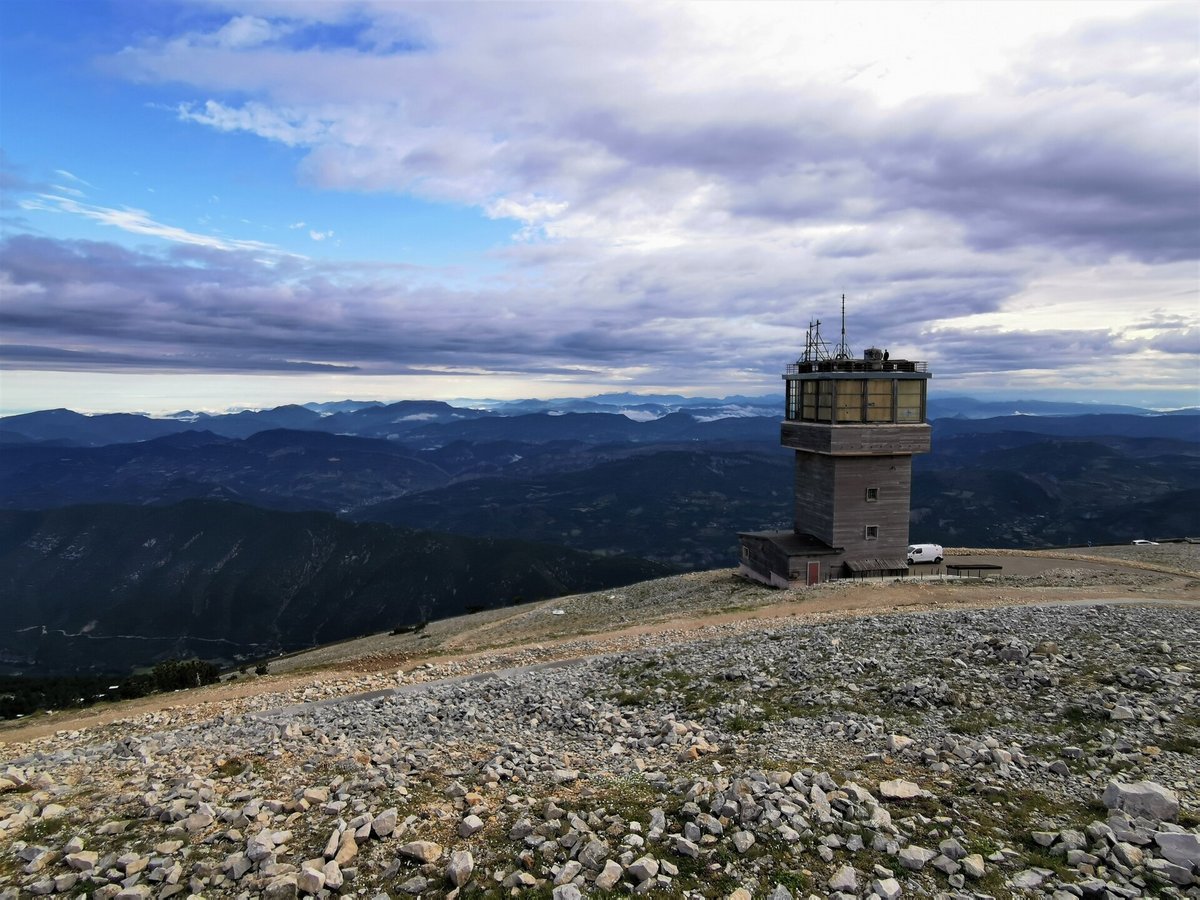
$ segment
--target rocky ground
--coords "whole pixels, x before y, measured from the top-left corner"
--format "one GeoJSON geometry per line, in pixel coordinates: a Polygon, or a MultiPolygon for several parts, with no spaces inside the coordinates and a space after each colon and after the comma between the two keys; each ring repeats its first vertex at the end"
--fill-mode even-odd
{"type": "Polygon", "coordinates": [[[427,639],[431,661],[418,663],[420,642],[391,658],[375,649],[358,670],[268,677],[218,703],[186,700],[91,726],[8,743],[0,753],[0,897],[58,894],[103,897],[485,896],[570,897],[638,893],[667,897],[1116,897],[1200,895],[1200,618],[1194,582],[1167,574],[1195,568],[1186,552],[1182,564],[1113,574],[1128,580],[1101,604],[1085,603],[1096,568],[1057,561],[1029,575],[983,584],[924,585],[920,608],[868,614],[900,596],[879,585],[830,585],[778,608],[780,594],[742,585],[727,574],[691,576],[487,618],[478,641],[507,649],[448,658],[472,633],[461,629],[427,639]],[[694,617],[687,627],[644,628],[665,606],[694,617]],[[606,599],[616,632],[584,637],[603,616],[606,599]],[[838,597],[872,599],[845,616],[832,610],[838,597]],[[1162,596],[1175,603],[1110,602],[1162,596]]]}

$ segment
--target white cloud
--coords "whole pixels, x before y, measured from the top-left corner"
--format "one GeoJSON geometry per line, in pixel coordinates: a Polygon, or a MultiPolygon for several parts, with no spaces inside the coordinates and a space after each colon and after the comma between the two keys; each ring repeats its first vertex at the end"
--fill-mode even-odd
{"type": "Polygon", "coordinates": [[[55,174],[59,175],[66,179],[91,187],[91,184],[78,176],[64,169],[54,169],[55,174]]]}
{"type": "Polygon", "coordinates": [[[214,37],[215,43],[222,48],[239,49],[254,47],[276,39],[289,31],[259,17],[246,15],[234,17],[217,31],[214,37]]]}
{"type": "MultiPolygon", "coordinates": [[[[1022,354],[1026,333],[1051,335],[1044,346],[1107,354],[1105,376],[1147,372],[1132,362],[1130,339],[1170,341],[1171,328],[1194,326],[1197,167],[1195,14],[1189,5],[1045,3],[1036,8],[1012,3],[395,4],[264,4],[210,32],[128,47],[112,63],[132,78],[184,86],[178,119],[221,132],[245,132],[301,151],[300,177],[309,188],[409,194],[475,206],[483,216],[519,222],[514,244],[496,251],[505,265],[477,291],[429,299],[404,282],[330,287],[332,311],[352,320],[363,291],[372,298],[370,328],[427,318],[429,332],[409,362],[432,369],[473,350],[456,342],[485,307],[492,345],[513,345],[559,375],[577,364],[610,377],[676,383],[701,377],[727,384],[759,378],[798,345],[809,314],[829,312],[842,292],[849,294],[854,339],[917,343],[917,339],[945,341],[944,370],[970,374],[982,348],[959,331],[1012,336],[994,362],[1046,375],[1068,364],[1060,358],[1022,354]],[[355,46],[284,46],[279,34],[352,21],[364,27],[355,46]],[[1142,327],[1151,309],[1184,325],[1142,327]],[[519,330],[536,318],[541,336],[529,341],[519,330]],[[1083,335],[1076,344],[1054,333],[1063,328],[1083,335]]],[[[333,235],[296,221],[315,242],[333,235]]]]}
{"type": "Polygon", "coordinates": [[[216,101],[208,100],[198,109],[189,104],[181,104],[175,109],[179,119],[207,125],[222,131],[249,131],[267,139],[281,142],[289,146],[315,144],[328,127],[314,115],[282,109],[272,109],[260,103],[249,103],[239,108],[230,107],[216,101]]]}
{"type": "Polygon", "coordinates": [[[39,194],[34,197],[20,201],[21,208],[32,211],[63,212],[80,216],[107,226],[115,227],[127,232],[149,236],[172,242],[220,250],[234,250],[279,253],[285,252],[269,244],[257,241],[232,239],[200,234],[156,221],[146,211],[128,207],[114,208],[82,203],[70,198],[49,194],[39,194]]]}

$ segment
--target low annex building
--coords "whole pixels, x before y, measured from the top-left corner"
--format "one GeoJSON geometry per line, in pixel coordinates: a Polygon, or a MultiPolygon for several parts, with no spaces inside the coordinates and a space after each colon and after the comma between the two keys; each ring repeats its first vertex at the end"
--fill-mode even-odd
{"type": "Polygon", "coordinates": [[[820,337],[818,320],[809,327],[804,354],[782,374],[786,386],[785,418],[781,426],[781,445],[795,451],[795,510],[793,531],[740,533],[740,573],[779,588],[837,578],[907,573],[912,455],[929,451],[931,430],[926,421],[927,363],[891,358],[888,351],[869,347],[860,358],[853,358],[846,345],[844,324],[840,346],[831,354],[820,337]]]}

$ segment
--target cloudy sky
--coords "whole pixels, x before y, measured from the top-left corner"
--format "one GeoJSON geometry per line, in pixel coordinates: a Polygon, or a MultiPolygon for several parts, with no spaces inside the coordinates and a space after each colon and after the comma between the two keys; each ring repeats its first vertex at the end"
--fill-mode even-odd
{"type": "Polygon", "coordinates": [[[621,3],[77,2],[6,0],[0,9],[0,407],[9,412],[63,405],[82,410],[220,408],[339,398],[571,396],[610,390],[716,395],[773,393],[815,316],[835,338],[840,295],[846,294],[850,344],[929,361],[940,394],[1116,400],[1166,407],[1200,404],[1200,9],[1194,3],[621,3]]]}

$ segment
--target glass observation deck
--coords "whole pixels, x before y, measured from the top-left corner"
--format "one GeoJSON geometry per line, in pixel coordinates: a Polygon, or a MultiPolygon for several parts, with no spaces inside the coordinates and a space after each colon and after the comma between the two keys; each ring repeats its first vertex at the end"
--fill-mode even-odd
{"type": "Polygon", "coordinates": [[[801,361],[788,366],[783,376],[786,388],[786,420],[835,425],[840,424],[872,425],[923,424],[926,418],[926,386],[930,376],[925,362],[876,358],[857,359],[833,358],[810,361],[801,361]]]}

